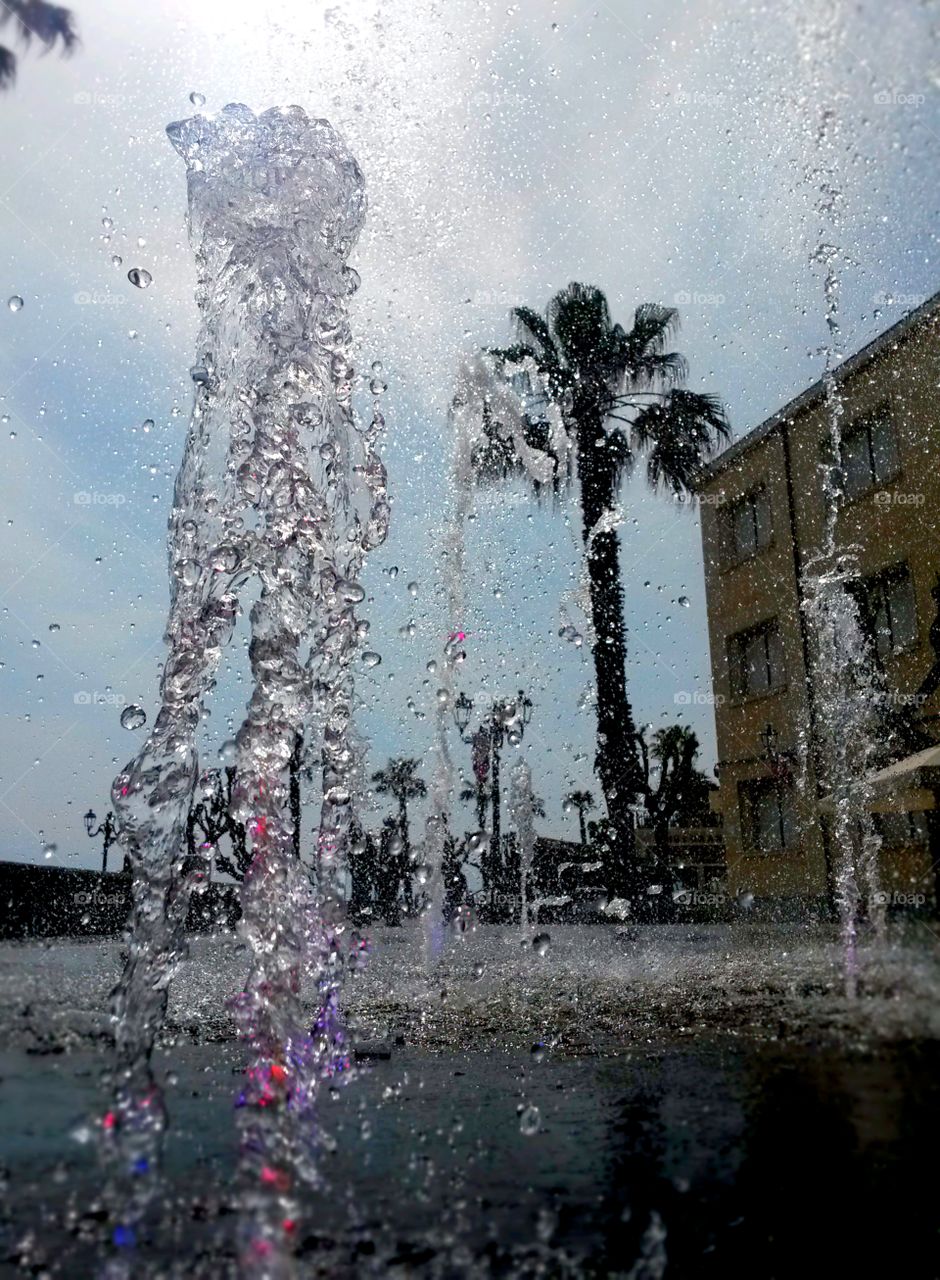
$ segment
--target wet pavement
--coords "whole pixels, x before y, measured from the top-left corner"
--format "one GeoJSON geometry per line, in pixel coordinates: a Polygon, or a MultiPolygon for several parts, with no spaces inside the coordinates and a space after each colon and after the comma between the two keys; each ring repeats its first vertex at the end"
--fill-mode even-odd
{"type": "MultiPolygon", "coordinates": [[[[635,1277],[937,1276],[940,1265],[934,1169],[940,1118],[940,1047],[935,1041],[896,1043],[871,1051],[807,1043],[752,1044],[726,1035],[679,1046],[650,1044],[615,1057],[479,1052],[437,1054],[411,1047],[395,1048],[320,1108],[331,1153],[323,1159],[328,1184],[307,1208],[299,1274],[331,1276],[612,1276],[635,1277]]],[[[86,1276],[97,1272],[105,1234],[94,1140],[88,1141],[83,1121],[101,1111],[103,1054],[82,1050],[69,1053],[8,1052],[0,1056],[0,1156],[8,1182],[0,1229],[3,1275],[86,1276]]],[[[234,1045],[179,1045],[169,1058],[177,1081],[167,1089],[171,1115],[162,1219],[133,1257],[133,1276],[222,1276],[230,1274],[238,1219],[233,1183],[235,1151],[232,1105],[239,1057],[234,1045]]]]}

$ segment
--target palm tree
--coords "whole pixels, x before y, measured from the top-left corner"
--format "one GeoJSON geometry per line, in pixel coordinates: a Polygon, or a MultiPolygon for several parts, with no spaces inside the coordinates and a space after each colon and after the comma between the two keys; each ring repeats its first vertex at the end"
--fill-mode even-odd
{"type": "Polygon", "coordinates": [[[657,860],[663,864],[668,848],[668,828],[675,821],[706,823],[711,819],[708,796],[715,786],[695,764],[699,749],[699,743],[695,732],[687,726],[676,724],[657,730],[649,742],[644,731],[637,735],[637,743],[642,762],[644,804],[653,826],[657,860]],[[652,777],[654,762],[656,775],[655,786],[652,777]]]}
{"type": "Polygon", "coordinates": [[[592,792],[585,790],[571,792],[563,801],[564,807],[568,812],[571,808],[577,809],[579,821],[581,845],[585,847],[587,843],[587,838],[585,813],[593,809],[595,804],[592,792]]]}
{"type": "MultiPolygon", "coordinates": [[[[716,396],[685,390],[686,361],[667,347],[679,321],[676,309],[649,303],[637,307],[630,331],[612,322],[605,294],[596,287],[572,283],[549,302],[545,318],[527,306],[513,309],[519,340],[514,346],[489,352],[498,372],[515,383],[526,400],[526,444],[553,460],[555,487],[565,483],[567,464],[552,446],[552,431],[544,409],[549,401],[561,410],[568,458],[574,445],[593,628],[592,650],[597,690],[597,748],[594,765],[625,855],[633,848],[631,805],[642,790],[635,726],[626,688],[626,646],[616,506],[622,483],[642,454],[646,459],[646,480],[654,490],[662,488],[682,498],[690,494],[702,466],[730,436],[725,411],[716,396]],[[526,361],[530,372],[520,372],[519,363],[526,361]]],[[[512,443],[491,419],[484,422],[484,443],[476,450],[475,463],[480,478],[504,476],[519,471],[520,462],[512,443]]]]}
{"type": "MultiPolygon", "coordinates": [[[[408,800],[424,796],[427,791],[426,783],[416,774],[419,763],[415,758],[390,758],[386,767],[374,773],[372,779],[378,794],[390,794],[397,800],[399,809],[398,823],[402,844],[402,863],[407,869],[410,865],[410,837],[407,808],[408,800]]],[[[405,891],[410,906],[411,894],[410,873],[406,878],[405,891]]]]}
{"type": "MultiPolygon", "coordinates": [[[[62,52],[67,55],[74,51],[78,43],[78,37],[71,12],[66,8],[39,0],[3,0],[0,4],[0,28],[12,20],[21,43],[27,48],[35,38],[49,51],[55,47],[57,41],[61,41],[62,52]]],[[[0,90],[11,87],[16,77],[17,57],[9,48],[0,45],[0,90]]]]}

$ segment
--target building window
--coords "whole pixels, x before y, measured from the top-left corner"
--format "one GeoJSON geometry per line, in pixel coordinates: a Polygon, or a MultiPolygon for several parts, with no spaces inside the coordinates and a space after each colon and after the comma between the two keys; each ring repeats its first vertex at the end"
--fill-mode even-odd
{"type": "Polygon", "coordinates": [[[778,853],[795,847],[797,843],[797,823],[792,785],[774,780],[762,779],[739,784],[739,803],[744,848],[752,852],[766,854],[778,853]]]}
{"type": "Polygon", "coordinates": [[[785,677],[782,641],[776,619],[732,636],[728,642],[728,656],[731,688],[733,696],[740,697],[756,696],[774,691],[784,685],[785,677]]]}
{"type": "Polygon", "coordinates": [[[876,828],[885,849],[895,849],[926,844],[928,840],[926,814],[918,811],[902,811],[904,812],[881,813],[874,815],[876,828]]]}
{"type": "Polygon", "coordinates": [[[917,622],[914,586],[907,564],[893,567],[864,580],[861,585],[861,599],[863,619],[878,655],[882,659],[911,648],[917,643],[917,622]]]}
{"type": "Polygon", "coordinates": [[[760,485],[731,504],[726,512],[724,536],[730,563],[736,564],[757,554],[769,546],[772,540],[772,524],[770,502],[765,487],[760,485]]]}
{"type": "Polygon", "coordinates": [[[845,497],[850,500],[857,498],[895,478],[899,471],[899,460],[893,426],[886,405],[875,414],[853,424],[844,433],[841,450],[841,466],[845,497]]]}

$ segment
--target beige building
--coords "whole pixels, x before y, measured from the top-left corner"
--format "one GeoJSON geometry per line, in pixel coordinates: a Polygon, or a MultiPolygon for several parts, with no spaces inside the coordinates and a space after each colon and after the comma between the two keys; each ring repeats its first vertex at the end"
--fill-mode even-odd
{"type": "MultiPolygon", "coordinates": [[[[814,704],[812,643],[800,605],[800,581],[822,543],[825,515],[823,472],[831,453],[824,384],[820,381],[715,459],[699,488],[719,762],[715,807],[723,816],[729,890],[798,904],[832,902],[832,856],[825,817],[825,764],[814,749],[817,710],[814,704]]],[[[836,379],[842,407],[840,472],[845,496],[836,525],[839,547],[855,546],[860,573],[857,587],[891,704],[911,716],[926,743],[940,742],[940,536],[940,293],[839,366],[836,379]]],[[[882,836],[882,887],[893,905],[933,897],[935,886],[927,844],[936,838],[931,814],[940,750],[898,764],[875,817],[882,836]]]]}

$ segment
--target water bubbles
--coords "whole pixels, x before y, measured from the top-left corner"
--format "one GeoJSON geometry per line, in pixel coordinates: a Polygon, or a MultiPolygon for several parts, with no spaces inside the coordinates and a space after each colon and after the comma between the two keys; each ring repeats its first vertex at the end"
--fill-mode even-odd
{"type": "Polygon", "coordinates": [[[532,949],[538,956],[543,957],[547,955],[549,951],[551,943],[550,935],[546,933],[538,933],[532,940],[532,949]]]}
{"type": "Polygon", "coordinates": [[[116,268],[120,268],[123,264],[123,258],[119,255],[115,254],[111,256],[111,264],[116,268]]]}
{"type": "Polygon", "coordinates": [[[197,584],[201,575],[201,565],[194,559],[184,559],[176,562],[173,569],[174,576],[186,586],[191,587],[197,584]]]}
{"type": "Polygon", "coordinates": [[[50,633],[55,633],[61,630],[60,624],[53,622],[48,625],[48,629],[50,633]]]}
{"type": "Polygon", "coordinates": [[[10,311],[15,313],[21,310],[24,306],[24,299],[19,295],[13,295],[8,300],[7,304],[10,311]]]}
{"type": "Polygon", "coordinates": [[[736,898],[736,903],[739,908],[744,911],[749,911],[753,908],[755,900],[753,892],[748,891],[743,891],[738,894],[736,898]]]}
{"type": "Polygon", "coordinates": [[[338,596],[347,603],[354,604],[361,603],[365,598],[365,590],[359,583],[353,580],[340,578],[336,584],[336,591],[338,596]]]}
{"type": "Polygon", "coordinates": [[[140,268],[132,268],[127,272],[127,277],[130,283],[136,287],[142,289],[148,288],[152,282],[153,277],[147,270],[140,268]]]}
{"type": "Polygon", "coordinates": [[[685,608],[690,607],[690,600],[688,596],[682,595],[678,598],[678,605],[685,608]]]}
{"type": "Polygon", "coordinates": [[[379,360],[374,360],[371,366],[371,370],[374,375],[378,376],[383,373],[383,363],[379,360]]]}
{"type": "Polygon", "coordinates": [[[52,859],[57,851],[57,844],[49,842],[43,845],[42,852],[45,859],[48,860],[52,859]]]}
{"type": "Polygon", "coordinates": [[[130,704],[122,710],[120,717],[120,723],[122,728],[133,731],[143,728],[147,721],[146,713],[143,708],[136,704],[130,704]]]}
{"type": "Polygon", "coordinates": [[[237,742],[233,739],[227,739],[222,745],[219,750],[219,755],[221,760],[224,765],[230,766],[235,764],[237,757],[237,742]]]}
{"type": "Polygon", "coordinates": [[[143,421],[142,425],[142,429],[145,433],[149,433],[154,426],[154,420],[148,418],[143,421]]]}
{"type": "Polygon", "coordinates": [[[485,972],[485,965],[481,962],[476,962],[473,966],[471,972],[474,980],[480,980],[483,976],[485,972]]]}
{"type": "Polygon", "coordinates": [[[530,1057],[533,1062],[540,1063],[545,1059],[545,1044],[542,1042],[536,1042],[531,1045],[530,1052],[530,1057]]]}
{"type": "Polygon", "coordinates": [[[399,574],[399,570],[398,566],[390,566],[387,571],[388,576],[391,580],[395,580],[399,574]]]}
{"type": "Polygon", "coordinates": [[[351,792],[345,785],[337,784],[327,789],[324,795],[324,799],[331,804],[339,806],[344,806],[349,804],[351,799],[351,792]]]}
{"type": "Polygon", "coordinates": [[[189,96],[189,100],[192,105],[198,109],[205,105],[206,99],[204,95],[196,91],[192,91],[189,96]]]}
{"type": "Polygon", "coordinates": [[[419,588],[417,581],[410,581],[407,586],[407,591],[412,598],[416,598],[418,594],[419,588]]]}
{"type": "Polygon", "coordinates": [[[381,663],[382,659],[380,654],[374,651],[369,650],[362,652],[362,663],[366,668],[373,669],[381,663]]]}
{"type": "Polygon", "coordinates": [[[230,573],[235,572],[241,563],[241,556],[236,546],[225,544],[218,547],[210,553],[210,565],[214,571],[230,573]]]}
{"type": "Polygon", "coordinates": [[[541,1119],[539,1108],[533,1104],[529,1104],[522,1107],[519,1112],[519,1130],[525,1136],[533,1136],[539,1131],[541,1119]]]}

